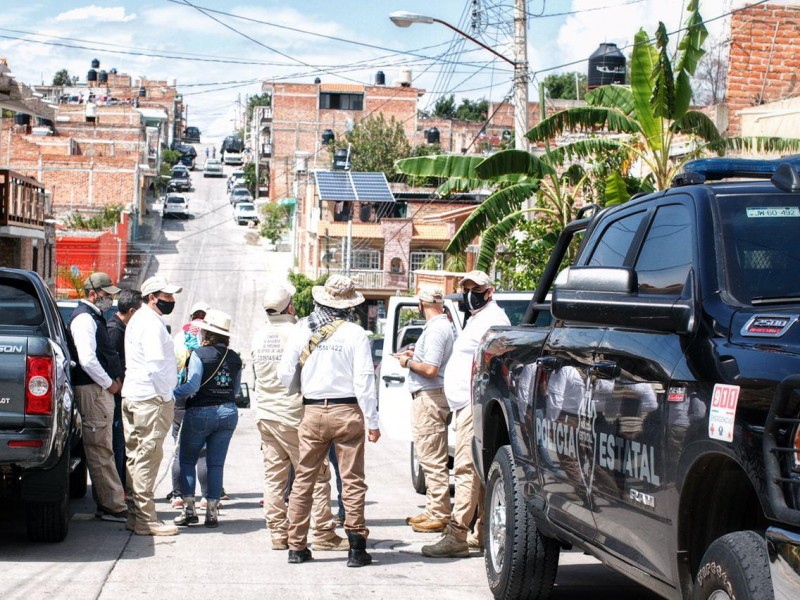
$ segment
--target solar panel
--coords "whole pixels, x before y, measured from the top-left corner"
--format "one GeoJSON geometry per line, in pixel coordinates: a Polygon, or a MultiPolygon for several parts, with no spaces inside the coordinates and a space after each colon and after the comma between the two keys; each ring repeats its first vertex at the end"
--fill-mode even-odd
{"type": "Polygon", "coordinates": [[[384,173],[380,172],[350,172],[351,177],[356,195],[359,201],[374,202],[394,202],[395,200],[384,173]]]}
{"type": "Polygon", "coordinates": [[[316,171],[314,173],[317,185],[317,190],[321,200],[326,201],[356,201],[357,197],[348,173],[344,171],[316,171]]]}
{"type": "Polygon", "coordinates": [[[387,202],[396,202],[384,173],[380,172],[318,171],[314,171],[319,198],[324,201],[338,201],[387,202]]]}

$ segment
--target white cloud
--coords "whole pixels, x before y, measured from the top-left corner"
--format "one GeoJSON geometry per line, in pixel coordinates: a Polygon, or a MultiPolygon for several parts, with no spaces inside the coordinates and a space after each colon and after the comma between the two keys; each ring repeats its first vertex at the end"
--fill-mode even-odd
{"type": "Polygon", "coordinates": [[[135,14],[126,14],[126,7],[102,7],[94,5],[87,6],[74,9],[59,14],[53,19],[56,21],[83,21],[92,20],[100,22],[128,22],[137,18],[135,14]]]}

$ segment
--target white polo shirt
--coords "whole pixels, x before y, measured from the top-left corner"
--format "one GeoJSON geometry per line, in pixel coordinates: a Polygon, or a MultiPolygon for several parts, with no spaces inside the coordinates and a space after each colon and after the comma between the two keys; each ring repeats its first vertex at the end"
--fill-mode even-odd
{"type": "Polygon", "coordinates": [[[505,311],[492,299],[485,307],[471,316],[463,330],[455,339],[451,356],[447,364],[444,375],[444,390],[451,410],[457,410],[466,407],[471,401],[472,377],[472,363],[474,355],[483,336],[491,326],[509,326],[510,322],[505,311]]]}
{"type": "Polygon", "coordinates": [[[122,397],[134,401],[145,400],[159,395],[166,401],[173,400],[173,391],[177,385],[177,373],[174,343],[169,334],[162,316],[158,315],[148,304],[143,304],[140,310],[136,311],[127,325],[125,337],[126,371],[122,392],[122,397]]]}

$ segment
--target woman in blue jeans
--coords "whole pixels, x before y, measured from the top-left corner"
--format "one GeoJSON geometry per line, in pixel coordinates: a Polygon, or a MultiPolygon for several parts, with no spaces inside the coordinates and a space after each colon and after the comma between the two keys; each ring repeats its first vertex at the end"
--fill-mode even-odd
{"type": "Polygon", "coordinates": [[[206,445],[206,459],[208,476],[205,527],[218,527],[218,505],[221,496],[224,464],[230,442],[238,420],[238,415],[234,400],[240,384],[242,361],[237,353],[229,349],[231,318],[227,313],[213,309],[208,311],[203,321],[198,325],[202,331],[201,346],[193,352],[189,361],[187,382],[174,390],[176,400],[186,399],[186,410],[181,428],[179,447],[180,481],[184,504],[181,514],[174,521],[175,525],[186,526],[200,522],[195,510],[196,465],[201,451],[206,445]]]}

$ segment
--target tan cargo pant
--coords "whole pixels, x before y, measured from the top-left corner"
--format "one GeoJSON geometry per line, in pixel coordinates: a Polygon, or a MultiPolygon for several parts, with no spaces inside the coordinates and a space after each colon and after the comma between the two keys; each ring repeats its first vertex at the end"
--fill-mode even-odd
{"type": "MultiPolygon", "coordinates": [[[[256,423],[261,436],[264,471],[264,512],[267,525],[273,537],[286,539],[289,522],[284,496],[289,477],[291,467],[297,468],[299,460],[299,437],[297,428],[272,420],[260,420],[256,423]]],[[[311,520],[314,531],[313,541],[330,540],[335,534],[336,523],[330,507],[331,497],[330,472],[327,457],[320,468],[312,496],[311,520]]]]}
{"type": "Polygon", "coordinates": [[[116,470],[112,441],[112,429],[114,410],[114,395],[95,384],[74,386],[79,413],[81,416],[83,444],[87,465],[98,504],[102,509],[115,513],[126,510],[123,485],[116,470]]]}
{"type": "Polygon", "coordinates": [[[335,444],[342,483],[342,500],[346,511],[345,530],[367,537],[369,532],[365,525],[364,510],[367,488],[364,475],[364,464],[365,428],[363,415],[357,404],[323,406],[307,404],[299,430],[299,460],[289,504],[289,518],[288,541],[290,549],[297,551],[306,549],[311,507],[311,501],[319,470],[322,466],[331,444],[335,444]]]}
{"type": "Polygon", "coordinates": [[[447,523],[450,519],[451,513],[449,483],[447,425],[447,418],[450,412],[447,400],[442,389],[420,391],[414,394],[412,402],[412,432],[416,454],[425,477],[426,488],[426,513],[433,519],[447,523]]]}
{"type": "Polygon", "coordinates": [[[130,400],[123,397],[122,408],[127,460],[127,477],[130,488],[131,511],[138,523],[153,523],[158,521],[154,498],[156,480],[163,455],[163,444],[172,424],[174,412],[174,401],[164,401],[162,397],[158,396],[145,400],[130,400]]]}
{"type": "Polygon", "coordinates": [[[455,495],[450,531],[459,540],[466,541],[468,535],[471,522],[477,510],[477,519],[473,529],[482,541],[483,526],[483,485],[474,467],[471,444],[473,436],[473,420],[472,403],[454,412],[456,435],[456,449],[454,461],[455,495]]]}

